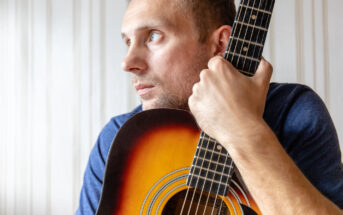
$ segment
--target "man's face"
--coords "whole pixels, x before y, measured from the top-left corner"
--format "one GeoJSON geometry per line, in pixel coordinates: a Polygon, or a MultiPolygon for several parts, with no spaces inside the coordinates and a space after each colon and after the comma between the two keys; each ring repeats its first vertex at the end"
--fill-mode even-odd
{"type": "Polygon", "coordinates": [[[192,92],[192,86],[199,81],[199,74],[202,69],[206,68],[207,63],[211,56],[208,51],[209,47],[207,43],[203,44],[199,43],[195,28],[193,21],[175,1],[161,0],[132,0],[129,5],[125,15],[122,27],[122,33],[124,41],[128,46],[128,53],[122,63],[123,70],[130,72],[134,75],[133,83],[141,100],[144,110],[156,108],[173,108],[188,109],[188,98],[192,92]]]}

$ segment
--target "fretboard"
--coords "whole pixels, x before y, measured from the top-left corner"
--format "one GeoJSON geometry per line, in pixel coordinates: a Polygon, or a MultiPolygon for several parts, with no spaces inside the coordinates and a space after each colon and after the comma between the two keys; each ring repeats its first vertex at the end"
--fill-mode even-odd
{"type": "Polygon", "coordinates": [[[251,76],[255,74],[261,58],[265,42],[267,35],[275,0],[242,0],[239,6],[233,26],[226,52],[224,57],[229,61],[241,72],[246,75],[251,76]]]}
{"type": "Polygon", "coordinates": [[[202,132],[200,137],[199,142],[193,161],[189,176],[188,175],[187,185],[206,191],[223,195],[227,193],[229,186],[230,179],[232,175],[233,169],[233,164],[232,160],[227,151],[222,145],[212,138],[202,132]]]}

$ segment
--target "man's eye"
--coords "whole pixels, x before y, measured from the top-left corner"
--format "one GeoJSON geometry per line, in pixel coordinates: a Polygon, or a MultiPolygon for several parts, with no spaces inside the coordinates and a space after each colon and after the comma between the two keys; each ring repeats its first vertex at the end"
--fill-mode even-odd
{"type": "Polygon", "coordinates": [[[161,38],[161,34],[157,32],[151,32],[149,40],[150,42],[154,42],[161,38]]]}

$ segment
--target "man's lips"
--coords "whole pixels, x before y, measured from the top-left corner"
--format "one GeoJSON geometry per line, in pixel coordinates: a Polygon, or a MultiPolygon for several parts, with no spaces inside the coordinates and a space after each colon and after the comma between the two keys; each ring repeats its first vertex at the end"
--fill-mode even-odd
{"type": "Polygon", "coordinates": [[[138,84],[134,84],[134,86],[139,96],[143,96],[150,92],[154,87],[153,85],[148,84],[136,83],[138,84]]]}

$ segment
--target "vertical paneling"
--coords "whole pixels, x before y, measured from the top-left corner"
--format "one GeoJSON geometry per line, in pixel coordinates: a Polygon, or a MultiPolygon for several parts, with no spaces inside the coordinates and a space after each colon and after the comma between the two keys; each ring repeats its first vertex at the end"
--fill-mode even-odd
{"type": "MultiPolygon", "coordinates": [[[[9,165],[7,158],[7,154],[9,153],[8,144],[10,143],[9,139],[9,122],[10,112],[9,108],[10,100],[10,88],[9,84],[10,78],[10,74],[7,72],[0,72],[0,95],[2,99],[0,101],[0,116],[2,123],[0,123],[0,168],[1,172],[0,177],[0,213],[5,214],[7,210],[8,206],[7,193],[7,187],[8,185],[7,180],[7,176],[9,165]]],[[[10,31],[9,27],[10,17],[9,4],[8,0],[5,0],[0,2],[0,20],[4,21],[0,22],[0,47],[2,51],[0,51],[0,64],[3,71],[9,71],[9,63],[10,48],[8,35],[10,31]]]]}
{"type": "Polygon", "coordinates": [[[50,178],[51,183],[50,208],[50,214],[72,214],[72,190],[72,165],[73,161],[72,157],[73,131],[73,108],[74,102],[73,91],[75,75],[73,71],[73,43],[72,1],[67,0],[61,0],[57,1],[52,1],[51,22],[51,66],[49,70],[52,82],[50,84],[51,93],[50,95],[51,113],[51,124],[52,128],[51,133],[51,140],[50,157],[51,161],[50,178]],[[61,203],[65,207],[60,207],[61,203]]]}
{"type": "MultiPolygon", "coordinates": [[[[343,44],[342,40],[343,36],[343,18],[341,9],[343,8],[343,2],[338,0],[334,1],[327,1],[327,28],[328,36],[327,40],[329,55],[326,57],[328,58],[329,70],[327,87],[329,88],[329,94],[330,110],[337,127],[339,134],[342,134],[343,130],[343,118],[342,114],[343,100],[342,88],[343,72],[343,66],[342,62],[343,58],[343,44]]],[[[342,135],[339,136],[343,142],[342,135]]],[[[340,146],[343,146],[342,141],[340,146]]]]}
{"type": "Polygon", "coordinates": [[[31,210],[31,214],[49,214],[50,208],[50,170],[50,150],[51,139],[50,132],[51,128],[50,117],[51,113],[49,103],[50,92],[49,81],[51,81],[50,76],[50,55],[51,33],[50,14],[51,2],[44,0],[33,0],[33,30],[32,43],[34,48],[32,49],[33,69],[32,78],[33,76],[33,87],[32,104],[33,106],[31,114],[33,120],[32,131],[32,140],[31,144],[32,148],[32,162],[31,173],[32,177],[31,194],[32,201],[31,210]]]}
{"type": "MultiPolygon", "coordinates": [[[[81,48],[81,39],[80,41],[81,33],[81,0],[74,0],[72,5],[73,9],[73,72],[75,76],[74,81],[74,97],[73,120],[73,131],[74,129],[73,138],[73,158],[81,158],[81,151],[82,147],[81,142],[81,134],[80,130],[81,126],[81,60],[80,56],[82,51],[81,48]]],[[[72,180],[72,189],[73,187],[72,196],[72,205],[77,205],[77,202],[81,185],[82,178],[80,177],[81,173],[81,163],[80,159],[73,159],[72,180]]]]}
{"type": "Polygon", "coordinates": [[[298,68],[297,61],[297,52],[298,50],[294,47],[297,47],[297,32],[296,34],[297,24],[296,19],[297,17],[296,12],[297,0],[291,0],[287,1],[276,1],[274,9],[274,14],[273,18],[274,23],[272,32],[273,42],[273,53],[274,79],[275,81],[290,82],[297,82],[298,75],[297,72],[298,68]]]}
{"type": "Polygon", "coordinates": [[[15,149],[16,149],[18,143],[18,139],[15,134],[15,123],[18,119],[15,114],[18,108],[18,99],[19,95],[17,88],[15,87],[15,83],[17,71],[17,68],[14,67],[17,56],[17,47],[15,41],[18,41],[17,34],[17,30],[16,26],[17,22],[17,13],[16,9],[17,3],[16,1],[8,1],[8,7],[9,13],[8,22],[8,26],[9,34],[13,36],[8,39],[9,46],[8,49],[9,55],[8,60],[9,66],[8,70],[12,72],[8,74],[8,81],[9,91],[8,89],[9,96],[8,103],[9,116],[7,119],[8,126],[7,130],[8,134],[8,142],[13,144],[6,144],[6,152],[7,152],[5,157],[7,165],[6,178],[6,190],[5,188],[6,196],[6,207],[5,214],[15,214],[16,210],[16,201],[15,197],[16,191],[16,187],[15,180],[17,176],[15,169],[19,159],[16,159],[15,149]]]}
{"type": "MultiPolygon", "coordinates": [[[[128,111],[139,103],[131,83],[131,76],[121,70],[121,61],[125,56],[126,48],[121,40],[120,29],[126,6],[126,1],[104,0],[24,0],[0,0],[0,7],[0,138],[0,214],[8,215],[27,214],[73,214],[77,207],[83,174],[90,151],[101,129],[112,116],[128,111]]],[[[290,0],[286,1],[276,1],[274,13],[264,53],[264,56],[271,61],[274,67],[273,81],[282,82],[298,82],[308,84],[321,96],[328,106],[337,128],[341,140],[343,133],[343,114],[339,111],[343,108],[342,81],[343,37],[343,17],[341,10],[343,3],[339,0],[327,1],[305,0],[301,1],[290,0]]]]}

